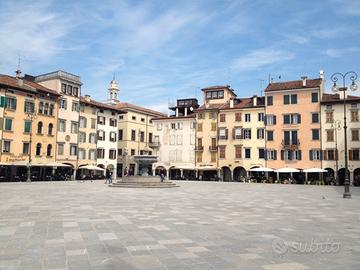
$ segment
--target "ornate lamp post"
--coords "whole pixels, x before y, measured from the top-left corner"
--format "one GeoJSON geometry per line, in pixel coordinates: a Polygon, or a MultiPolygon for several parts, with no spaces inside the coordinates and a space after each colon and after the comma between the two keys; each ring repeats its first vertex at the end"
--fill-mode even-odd
{"type": "Polygon", "coordinates": [[[348,168],[348,163],[347,142],[347,124],[346,119],[347,121],[346,112],[346,92],[348,89],[348,87],[346,87],[346,78],[349,78],[351,81],[350,89],[353,91],[356,91],[358,87],[356,83],[355,82],[357,78],[357,73],[353,72],[354,71],[350,71],[343,74],[338,72],[333,74],[331,78],[334,84],[333,83],[332,91],[337,92],[342,92],[343,96],[343,100],[344,120],[344,138],[345,164],[345,170],[344,191],[343,198],[351,198],[350,189],[350,182],[348,168]],[[341,88],[337,86],[337,81],[341,78],[343,83],[341,88]]]}
{"type": "Polygon", "coordinates": [[[335,158],[336,165],[335,163],[336,168],[335,177],[336,184],[339,183],[338,178],[338,150],[337,135],[337,131],[341,129],[341,125],[340,127],[341,122],[338,120],[337,120],[332,123],[331,126],[332,130],[333,128],[335,135],[334,133],[335,139],[335,147],[336,151],[335,158]]]}
{"type": "Polygon", "coordinates": [[[27,119],[30,120],[30,127],[29,150],[28,164],[27,171],[27,182],[31,182],[31,171],[32,153],[32,137],[33,129],[32,131],[33,125],[33,120],[36,119],[36,114],[33,112],[28,112],[27,115],[27,119]]]}

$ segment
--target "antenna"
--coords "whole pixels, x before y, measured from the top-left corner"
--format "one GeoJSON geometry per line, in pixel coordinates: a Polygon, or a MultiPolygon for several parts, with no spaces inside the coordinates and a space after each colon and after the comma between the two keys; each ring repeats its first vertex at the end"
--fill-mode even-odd
{"type": "Polygon", "coordinates": [[[18,57],[18,64],[17,69],[15,73],[16,73],[16,78],[20,78],[21,76],[21,72],[20,68],[21,62],[21,58],[19,54],[18,57]]]}

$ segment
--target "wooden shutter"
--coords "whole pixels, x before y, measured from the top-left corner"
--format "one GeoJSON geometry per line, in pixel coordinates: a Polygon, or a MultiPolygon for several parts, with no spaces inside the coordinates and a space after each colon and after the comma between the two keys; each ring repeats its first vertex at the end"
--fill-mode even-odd
{"type": "Polygon", "coordinates": [[[276,115],[274,115],[273,118],[273,124],[276,125],[276,115]]]}
{"type": "Polygon", "coordinates": [[[281,150],[281,160],[284,160],[284,150],[281,150]]]}
{"type": "Polygon", "coordinates": [[[226,139],[228,139],[228,129],[226,127],[225,134],[226,139]]]}
{"type": "Polygon", "coordinates": [[[312,150],[309,150],[309,160],[313,160],[312,154],[312,150]]]}
{"type": "Polygon", "coordinates": [[[232,131],[232,138],[235,139],[235,128],[233,128],[232,131]]]}
{"type": "Polygon", "coordinates": [[[353,160],[353,150],[349,150],[349,160],[353,160]]]}
{"type": "Polygon", "coordinates": [[[298,114],[298,122],[300,125],[301,121],[301,114],[298,114]]]}
{"type": "Polygon", "coordinates": [[[338,150],[336,148],[335,153],[335,160],[338,160],[338,150]]]}
{"type": "Polygon", "coordinates": [[[302,155],[301,150],[298,150],[298,154],[299,160],[302,160],[302,155]]]}
{"type": "Polygon", "coordinates": [[[274,160],[277,160],[277,150],[275,150],[274,153],[274,160]]]}
{"type": "Polygon", "coordinates": [[[323,150],[323,154],[324,160],[328,160],[328,150],[323,150]]]}

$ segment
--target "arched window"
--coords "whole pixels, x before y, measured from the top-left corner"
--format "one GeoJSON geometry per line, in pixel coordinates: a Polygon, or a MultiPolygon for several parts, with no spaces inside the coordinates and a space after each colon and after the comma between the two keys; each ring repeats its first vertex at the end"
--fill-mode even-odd
{"type": "Polygon", "coordinates": [[[36,146],[36,156],[40,156],[41,154],[41,143],[38,143],[36,146]]]}
{"type": "Polygon", "coordinates": [[[52,155],[52,145],[50,144],[48,144],[47,149],[47,155],[48,157],[52,155]]]}
{"type": "Polygon", "coordinates": [[[48,135],[52,135],[53,128],[53,124],[51,122],[48,126],[48,135]]]}
{"type": "Polygon", "coordinates": [[[44,114],[47,115],[49,110],[49,104],[47,103],[45,103],[44,110],[44,114]]]}
{"type": "Polygon", "coordinates": [[[49,115],[52,116],[53,116],[54,112],[54,104],[50,104],[49,115]]]}
{"type": "Polygon", "coordinates": [[[37,132],[38,134],[42,134],[43,123],[41,121],[39,122],[38,123],[38,127],[37,132]]]}
{"type": "Polygon", "coordinates": [[[40,102],[39,105],[39,114],[42,114],[43,113],[43,109],[44,105],[43,102],[40,102]]]}

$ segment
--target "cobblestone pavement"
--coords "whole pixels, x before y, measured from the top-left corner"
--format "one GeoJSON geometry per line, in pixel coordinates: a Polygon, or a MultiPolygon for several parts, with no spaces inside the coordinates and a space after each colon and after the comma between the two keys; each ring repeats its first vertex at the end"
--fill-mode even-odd
{"type": "Polygon", "coordinates": [[[343,187],[199,182],[179,182],[181,187],[170,189],[133,189],[109,188],[101,181],[96,182],[6,183],[0,184],[0,269],[50,269],[55,270],[112,269],[259,269],[263,270],[348,269],[360,269],[360,188],[352,188],[352,199],[342,199],[343,187]]]}

